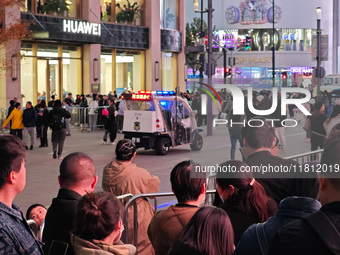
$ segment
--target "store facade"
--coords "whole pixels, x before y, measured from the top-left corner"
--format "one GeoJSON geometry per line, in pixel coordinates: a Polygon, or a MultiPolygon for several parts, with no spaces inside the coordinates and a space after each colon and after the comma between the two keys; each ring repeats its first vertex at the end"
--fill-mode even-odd
{"type": "Polygon", "coordinates": [[[161,15],[167,5],[167,0],[154,1],[138,0],[135,5],[140,10],[131,22],[121,20],[117,24],[117,15],[126,9],[127,1],[102,1],[79,0],[75,1],[65,1],[68,5],[67,9],[58,8],[58,13],[48,11],[45,1],[26,1],[26,6],[19,10],[11,12],[22,20],[31,22],[32,37],[28,40],[17,42],[16,46],[7,46],[2,49],[8,52],[7,56],[16,56],[17,78],[11,79],[11,72],[2,72],[7,81],[0,86],[0,90],[4,92],[4,96],[0,96],[1,107],[6,107],[8,101],[14,97],[24,96],[22,102],[29,101],[36,102],[38,98],[49,100],[52,94],[61,99],[66,93],[71,92],[74,98],[76,94],[89,94],[94,93],[107,94],[114,91],[121,92],[126,89],[131,89],[135,91],[146,89],[158,90],[167,88],[174,90],[177,85],[184,87],[184,58],[182,33],[185,27],[184,19],[179,17],[180,13],[184,13],[184,1],[172,1],[172,9],[165,9],[169,22],[165,24],[161,20],[161,15]],[[162,56],[171,55],[170,61],[162,56]],[[177,75],[179,65],[181,74],[177,75]]]}
{"type": "MultiPolygon", "coordinates": [[[[333,32],[334,23],[333,16],[333,0],[322,1],[314,0],[308,1],[308,5],[305,1],[284,0],[275,1],[274,18],[272,1],[259,1],[231,0],[221,3],[214,2],[213,23],[216,27],[214,38],[214,60],[217,65],[215,78],[223,78],[224,74],[223,63],[223,54],[221,48],[227,48],[227,58],[235,56],[235,62],[232,68],[233,77],[232,82],[237,84],[272,83],[272,47],[274,41],[275,53],[275,62],[276,84],[292,86],[313,83],[312,73],[317,61],[312,59],[313,43],[313,37],[316,33],[316,8],[321,7],[322,11],[321,24],[322,34],[328,34],[328,61],[322,62],[327,74],[331,74],[335,71],[337,47],[334,43],[333,38],[339,35],[333,32]],[[273,30],[273,19],[274,21],[274,33],[273,30]]],[[[187,22],[190,23],[196,15],[188,9],[187,14],[187,22]]]]}

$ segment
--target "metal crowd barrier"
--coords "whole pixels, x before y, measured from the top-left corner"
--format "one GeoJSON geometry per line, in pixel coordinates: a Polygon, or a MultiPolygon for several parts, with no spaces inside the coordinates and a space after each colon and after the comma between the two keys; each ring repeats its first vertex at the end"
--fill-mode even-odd
{"type": "Polygon", "coordinates": [[[38,237],[38,228],[37,224],[34,220],[30,219],[26,221],[28,226],[30,227],[33,233],[36,238],[38,237]]]}
{"type": "MultiPolygon", "coordinates": [[[[126,204],[125,207],[124,217],[125,233],[125,242],[129,244],[128,235],[128,221],[129,217],[128,210],[131,205],[133,206],[134,210],[133,218],[134,230],[134,238],[133,243],[135,247],[137,247],[138,241],[138,218],[137,199],[142,198],[146,198],[153,199],[154,203],[155,213],[157,212],[157,207],[158,203],[157,198],[162,197],[170,197],[175,196],[174,193],[170,192],[165,192],[167,193],[155,193],[141,194],[133,196],[126,204]]],[[[213,195],[215,194],[215,190],[207,190],[206,193],[206,197],[211,194],[213,195]]],[[[205,205],[209,205],[206,199],[205,204],[205,205]]],[[[137,255],[138,253],[138,248],[136,253],[137,255]]]]}
{"type": "MultiPolygon", "coordinates": [[[[70,108],[71,118],[70,125],[74,128],[78,128],[89,129],[89,115],[90,109],[88,106],[87,108],[75,106],[71,106],[70,108]]],[[[102,107],[98,107],[97,116],[96,127],[99,128],[105,127],[102,121],[102,112],[104,108],[108,108],[105,106],[100,106],[102,107]]],[[[6,119],[7,115],[7,110],[9,109],[4,108],[0,108],[0,123],[1,127],[2,125],[6,119]]],[[[48,107],[49,112],[50,111],[54,108],[48,107]]],[[[25,110],[24,106],[22,109],[25,110]]]]}
{"type": "Polygon", "coordinates": [[[296,161],[300,164],[303,164],[310,161],[319,161],[321,160],[321,156],[323,151],[323,149],[319,149],[319,150],[312,151],[304,153],[291,156],[283,158],[286,159],[288,159],[296,161]]]}
{"type": "MultiPolygon", "coordinates": [[[[71,118],[70,124],[74,127],[84,129],[89,128],[89,118],[90,109],[88,106],[87,108],[75,106],[71,106],[70,108],[71,118]]],[[[100,127],[100,128],[104,127],[104,125],[102,121],[102,112],[104,108],[108,108],[105,106],[99,106],[97,111],[97,115],[96,128],[100,127]]]]}

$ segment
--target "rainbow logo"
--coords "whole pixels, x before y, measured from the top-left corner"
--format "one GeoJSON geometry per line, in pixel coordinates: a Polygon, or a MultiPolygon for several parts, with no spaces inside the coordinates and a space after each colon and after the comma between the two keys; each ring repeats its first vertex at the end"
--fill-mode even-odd
{"type": "MultiPolygon", "coordinates": [[[[208,84],[197,82],[200,84],[205,86],[211,90],[217,97],[222,107],[222,101],[219,95],[215,89],[209,85],[208,84]]],[[[217,103],[215,98],[212,93],[209,90],[202,88],[197,89],[203,91],[211,97],[217,107],[217,103]]]]}

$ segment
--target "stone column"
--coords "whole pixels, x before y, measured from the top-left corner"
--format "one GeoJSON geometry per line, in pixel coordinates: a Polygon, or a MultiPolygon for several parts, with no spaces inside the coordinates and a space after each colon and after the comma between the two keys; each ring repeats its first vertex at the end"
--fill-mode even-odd
{"type": "Polygon", "coordinates": [[[151,90],[161,90],[162,86],[161,85],[161,47],[160,24],[160,1],[145,0],[145,26],[149,28],[149,48],[146,52],[146,56],[145,61],[146,61],[145,70],[146,88],[144,89],[151,90]],[[159,79],[157,82],[155,79],[155,63],[157,60],[159,63],[159,79]]]}

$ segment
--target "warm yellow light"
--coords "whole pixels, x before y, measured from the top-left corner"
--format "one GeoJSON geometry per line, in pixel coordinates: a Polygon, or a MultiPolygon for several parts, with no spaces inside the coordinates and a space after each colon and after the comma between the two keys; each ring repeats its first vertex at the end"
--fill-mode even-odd
{"type": "Polygon", "coordinates": [[[194,0],[194,10],[197,11],[198,11],[199,3],[198,5],[198,0],[194,0]]]}

